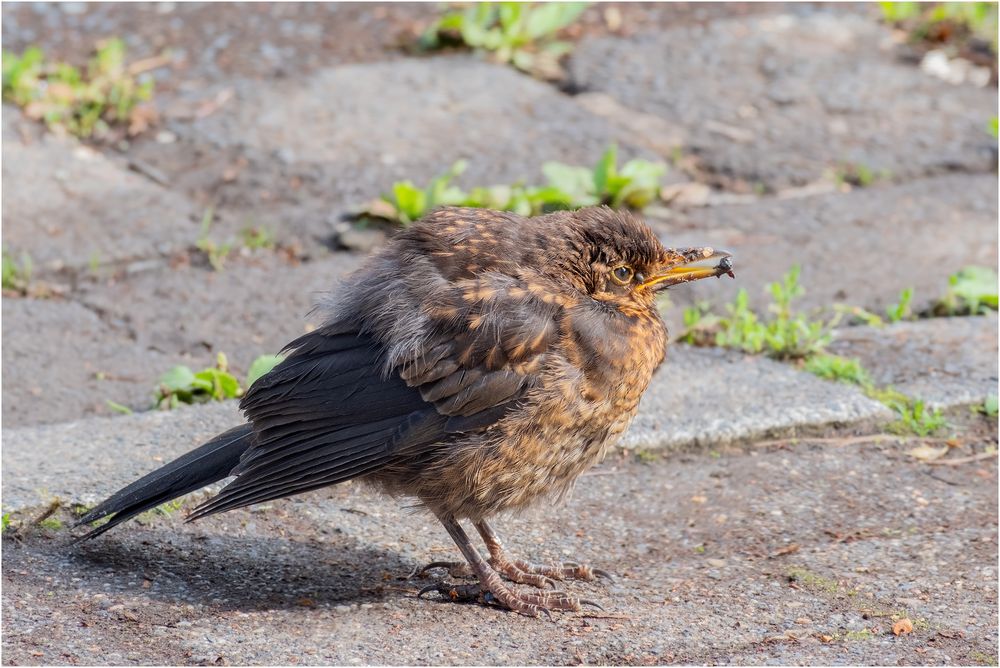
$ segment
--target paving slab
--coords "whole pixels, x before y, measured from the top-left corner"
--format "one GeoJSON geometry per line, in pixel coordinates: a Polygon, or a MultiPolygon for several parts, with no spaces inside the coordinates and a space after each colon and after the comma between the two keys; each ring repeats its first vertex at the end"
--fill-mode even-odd
{"type": "Polygon", "coordinates": [[[81,269],[112,262],[165,255],[180,248],[192,247],[199,235],[201,216],[184,196],[167,190],[128,170],[126,166],[72,139],[41,132],[15,109],[5,104],[3,111],[3,206],[4,246],[17,254],[28,252],[37,270],[81,269]]]}
{"type": "MultiPolygon", "coordinates": [[[[947,288],[949,275],[968,265],[998,266],[997,185],[996,175],[950,175],[914,181],[906,184],[791,199],[769,198],[753,203],[691,209],[664,222],[652,220],[661,239],[669,245],[710,245],[734,252],[736,280],[701,281],[669,292],[677,306],[704,299],[718,305],[732,300],[739,288],[746,288],[753,306],[763,308],[771,298],[765,286],[780,279],[795,263],[801,266],[800,282],[807,292],[798,302],[805,309],[828,307],[837,302],[867,308],[882,315],[885,307],[896,302],[902,288],[914,288],[914,308],[921,309],[942,296],[947,288]]],[[[667,314],[674,331],[680,331],[679,308],[667,314]]]]}
{"type": "Polygon", "coordinates": [[[184,364],[196,369],[214,365],[217,352],[226,352],[232,368],[241,378],[254,358],[275,352],[307,329],[307,315],[322,292],[332,289],[339,277],[359,265],[360,257],[346,253],[328,254],[314,261],[292,266],[272,252],[258,257],[231,259],[222,273],[191,265],[174,268],[158,263],[148,270],[113,278],[80,280],[72,296],[74,301],[7,298],[3,299],[4,422],[9,426],[54,423],[94,415],[112,415],[107,399],[139,411],[149,408],[158,377],[174,365],[184,364]]]}
{"type": "Polygon", "coordinates": [[[628,447],[682,449],[715,446],[757,438],[813,431],[821,427],[884,422],[892,419],[893,414],[881,404],[842,384],[830,383],[781,363],[728,350],[675,345],[668,350],[667,362],[660,368],[640,404],[640,411],[622,442],[628,447]]]}
{"type": "Polygon", "coordinates": [[[837,330],[830,352],[859,359],[878,385],[891,385],[905,394],[922,399],[933,407],[945,409],[965,405],[981,404],[987,396],[998,394],[998,321],[996,312],[983,316],[927,319],[915,322],[904,322],[881,328],[857,327],[837,330]]]}
{"type": "Polygon", "coordinates": [[[573,52],[569,67],[576,89],[608,94],[626,108],[657,116],[682,129],[684,150],[696,154],[704,167],[722,184],[747,190],[761,188],[779,190],[816,181],[840,164],[858,165],[900,180],[937,172],[963,171],[986,172],[996,170],[996,142],[985,129],[996,110],[996,90],[965,85],[955,86],[921,72],[916,66],[893,59],[891,33],[869,13],[829,12],[803,7],[800,12],[714,21],[704,27],[688,26],[628,38],[602,37],[582,41],[573,52]]]}
{"type": "MultiPolygon", "coordinates": [[[[352,483],[185,526],[182,512],[126,524],[96,541],[69,547],[65,531],[27,530],[22,541],[3,537],[3,655],[9,663],[163,664],[510,665],[558,664],[911,665],[973,665],[997,659],[997,472],[995,458],[942,471],[906,456],[907,446],[868,443],[846,447],[801,445],[671,457],[644,464],[625,458],[611,460],[581,480],[569,503],[542,507],[496,523],[511,552],[539,561],[576,559],[612,570],[614,583],[564,583],[562,589],[603,603],[606,613],[557,614],[552,621],[523,618],[494,608],[415,599],[415,593],[434,579],[408,577],[427,561],[459,557],[435,519],[352,483]],[[895,637],[890,628],[901,615],[913,621],[914,633],[895,637]]],[[[97,474],[78,472],[63,485],[83,485],[97,474]]],[[[175,441],[204,430],[176,424],[175,441]]],[[[76,433],[74,441],[85,448],[91,433],[76,433]]]]}
{"type": "Polygon", "coordinates": [[[159,374],[178,364],[191,362],[182,356],[170,352],[137,346],[127,333],[103,321],[92,311],[74,302],[39,299],[14,299],[5,297],[2,301],[3,331],[3,421],[6,428],[22,425],[67,421],[94,414],[113,414],[106,400],[148,409],[153,402],[152,389],[159,374]]]}
{"type": "Polygon", "coordinates": [[[620,140],[623,157],[636,154],[622,131],[603,119],[591,114],[556,89],[506,67],[490,64],[470,56],[448,56],[387,63],[354,64],[325,69],[303,79],[261,81],[246,79],[233,81],[231,100],[207,117],[172,124],[180,140],[168,146],[148,142],[134,148],[135,155],[165,173],[172,182],[189,192],[211,191],[221,207],[232,207],[301,235],[330,236],[330,221],[390,190],[394,181],[408,179],[422,186],[460,159],[468,159],[468,170],[456,181],[466,186],[542,181],[541,165],[549,159],[592,166],[612,141],[620,140]]]}
{"type": "MultiPolygon", "coordinates": [[[[780,435],[814,433],[823,427],[862,426],[892,420],[893,413],[849,386],[828,382],[767,359],[716,349],[698,349],[677,345],[670,350],[668,361],[655,376],[641,404],[640,411],[622,444],[630,448],[683,450],[725,445],[750,439],[780,435]]],[[[19,505],[37,497],[37,489],[72,501],[93,502],[111,486],[125,484],[154,463],[178,456],[210,436],[242,422],[232,405],[184,407],[170,413],[154,412],[111,418],[96,418],[64,424],[4,430],[4,503],[19,505]]]]}

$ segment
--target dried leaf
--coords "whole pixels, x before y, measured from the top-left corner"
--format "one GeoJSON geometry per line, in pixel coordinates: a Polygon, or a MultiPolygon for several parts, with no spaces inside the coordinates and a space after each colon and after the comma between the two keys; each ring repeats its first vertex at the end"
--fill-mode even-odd
{"type": "Polygon", "coordinates": [[[947,445],[943,446],[939,448],[935,448],[925,444],[912,449],[908,451],[909,455],[921,461],[932,461],[938,459],[947,453],[949,449],[947,445]]]}
{"type": "Polygon", "coordinates": [[[902,618],[893,625],[892,630],[893,634],[897,636],[908,634],[913,632],[913,623],[907,618],[902,618]]]}
{"type": "Polygon", "coordinates": [[[796,543],[792,543],[775,551],[771,556],[772,558],[797,553],[801,549],[800,545],[796,543]]]}

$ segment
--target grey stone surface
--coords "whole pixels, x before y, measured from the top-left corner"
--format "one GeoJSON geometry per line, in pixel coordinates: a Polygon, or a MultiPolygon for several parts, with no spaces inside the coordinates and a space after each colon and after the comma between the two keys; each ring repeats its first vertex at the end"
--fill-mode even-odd
{"type": "MultiPolygon", "coordinates": [[[[607,611],[554,615],[553,621],[524,618],[494,608],[415,599],[416,591],[435,580],[408,576],[428,561],[456,559],[459,554],[435,519],[353,483],[185,525],[182,511],[126,524],[94,542],[66,546],[66,531],[24,530],[21,542],[3,537],[3,653],[6,662],[106,664],[408,664],[488,665],[649,664],[820,665],[975,664],[996,658],[997,473],[995,459],[935,472],[904,453],[911,446],[870,443],[841,447],[802,445],[675,457],[644,464],[616,458],[582,479],[568,504],[543,505],[516,518],[502,518],[495,524],[512,554],[543,562],[575,559],[611,570],[614,583],[562,582],[560,589],[599,601],[607,611]],[[910,617],[915,632],[898,638],[892,635],[893,614],[910,617]]],[[[198,431],[178,424],[170,440],[184,441],[198,431]]],[[[66,486],[98,476],[77,473],[66,486]]]]}
{"type": "Polygon", "coordinates": [[[5,298],[3,302],[3,420],[9,426],[62,422],[93,414],[112,415],[106,399],[143,411],[152,403],[152,392],[160,375],[178,363],[198,368],[214,365],[217,352],[226,352],[232,369],[240,378],[257,355],[273,353],[307,330],[309,312],[321,292],[331,289],[338,278],[361,262],[357,256],[342,253],[329,255],[294,267],[270,253],[257,258],[231,259],[222,273],[191,266],[172,268],[160,265],[124,278],[80,281],[74,294],[75,301],[5,298]]]}
{"type": "Polygon", "coordinates": [[[989,394],[996,395],[998,386],[998,322],[996,313],[975,317],[940,318],[895,324],[884,328],[858,327],[838,330],[830,350],[834,353],[859,359],[878,385],[891,385],[905,394],[925,400],[931,406],[942,408],[982,403],[989,394]]]}
{"type": "Polygon", "coordinates": [[[247,211],[279,228],[318,236],[329,235],[329,220],[390,190],[394,181],[408,179],[422,186],[460,159],[468,159],[468,171],[456,181],[466,186],[542,181],[541,165],[549,159],[592,166],[611,142],[619,138],[623,156],[635,153],[622,133],[606,121],[591,114],[552,87],[508,68],[463,55],[387,63],[355,64],[326,69],[302,79],[233,82],[234,98],[209,117],[174,124],[181,141],[168,148],[152,144],[135,149],[145,160],[166,172],[179,186],[191,191],[214,190],[221,205],[247,211]]]}
{"type": "Polygon", "coordinates": [[[29,128],[22,132],[18,127],[27,123],[17,110],[5,105],[3,111],[3,198],[2,213],[5,247],[17,253],[28,252],[37,270],[84,269],[91,265],[164,255],[181,248],[193,246],[199,234],[200,215],[184,197],[167,190],[136,174],[102,154],[69,138],[61,138],[29,128]]]}
{"type": "MultiPolygon", "coordinates": [[[[701,281],[669,292],[677,306],[707,299],[717,305],[732,299],[740,287],[746,288],[753,305],[761,308],[771,299],[765,285],[781,278],[795,263],[801,266],[801,283],[807,292],[798,303],[804,308],[828,307],[837,302],[868,308],[878,313],[897,300],[901,290],[909,286],[915,289],[914,306],[918,309],[941,297],[947,288],[949,275],[968,265],[998,266],[997,180],[995,175],[966,176],[948,175],[895,186],[785,200],[774,199],[748,204],[692,209],[665,222],[653,221],[662,240],[669,245],[708,245],[733,251],[736,280],[701,281]]],[[[679,309],[668,315],[675,331],[679,331],[679,309]]]]}
{"type": "Polygon", "coordinates": [[[675,344],[668,352],[668,359],[641,400],[640,411],[622,442],[629,447],[682,449],[717,445],[778,434],[799,433],[825,426],[876,422],[890,420],[893,414],[881,404],[844,385],[830,383],[771,360],[718,349],[702,349],[675,344]]]}
{"type": "Polygon", "coordinates": [[[96,314],[77,303],[57,300],[15,299],[5,297],[2,302],[3,326],[3,421],[6,428],[22,425],[65,421],[91,414],[112,414],[105,400],[148,408],[153,402],[152,392],[157,376],[176,364],[187,362],[181,356],[160,350],[136,347],[127,333],[104,322],[96,314]]]}
{"type": "Polygon", "coordinates": [[[108,493],[186,452],[218,433],[243,422],[235,401],[185,407],[172,411],[154,411],[118,417],[101,417],[36,427],[3,429],[3,503],[5,509],[23,508],[46,503],[54,496],[67,502],[96,503],[108,493]]]}
{"type": "Polygon", "coordinates": [[[625,107],[657,116],[683,129],[685,150],[698,154],[704,167],[723,183],[778,189],[812,182],[840,163],[864,165],[875,173],[887,171],[896,179],[943,171],[992,171],[996,164],[996,144],[986,132],[986,122],[996,111],[996,90],[951,85],[925,74],[912,65],[893,61],[890,32],[868,17],[840,11],[715,21],[703,27],[684,27],[622,39],[606,37],[583,41],[573,53],[569,67],[577,88],[608,93],[625,107]]]}
{"type": "MultiPolygon", "coordinates": [[[[622,443],[625,447],[683,449],[721,445],[773,435],[816,431],[818,427],[854,425],[892,419],[891,412],[849,387],[827,382],[772,361],[719,350],[703,350],[674,345],[666,366],[656,375],[640,407],[640,412],[622,443]]],[[[195,406],[168,413],[156,412],[116,418],[97,418],[60,425],[9,429],[4,431],[4,504],[24,504],[39,488],[72,501],[90,502],[107,487],[127,484],[157,456],[166,461],[188,450],[201,441],[240,422],[234,407],[227,405],[220,407],[195,406]]]]}

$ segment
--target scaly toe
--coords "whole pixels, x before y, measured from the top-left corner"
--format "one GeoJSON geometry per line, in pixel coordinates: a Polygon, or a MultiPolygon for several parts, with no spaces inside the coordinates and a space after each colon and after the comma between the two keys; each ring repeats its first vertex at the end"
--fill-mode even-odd
{"type": "Polygon", "coordinates": [[[436,561],[428,564],[418,571],[418,575],[423,576],[428,571],[437,568],[443,568],[447,569],[449,576],[457,578],[473,577],[474,573],[467,563],[463,562],[436,561]]]}

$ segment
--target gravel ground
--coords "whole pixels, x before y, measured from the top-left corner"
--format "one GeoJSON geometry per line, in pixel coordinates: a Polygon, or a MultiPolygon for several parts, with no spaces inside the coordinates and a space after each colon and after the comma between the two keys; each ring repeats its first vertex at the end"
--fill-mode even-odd
{"type": "MultiPolygon", "coordinates": [[[[599,600],[607,611],[556,615],[552,621],[528,619],[493,608],[416,599],[414,593],[433,579],[407,579],[421,563],[458,556],[435,521],[353,484],[184,526],[179,513],[125,526],[97,541],[69,547],[64,531],[26,530],[22,540],[3,539],[4,662],[10,664],[78,663],[285,664],[646,664],[669,663],[794,664],[977,664],[997,660],[997,471],[995,458],[949,467],[924,465],[905,453],[909,446],[870,442],[813,444],[802,442],[640,462],[617,457],[583,479],[567,506],[534,511],[498,524],[511,550],[537,560],[579,559],[612,570],[615,583],[564,583],[565,590],[599,600]],[[892,626],[904,616],[913,623],[913,633],[894,637],[892,626]]],[[[979,451],[997,432],[984,423],[953,456],[979,451]]]]}

